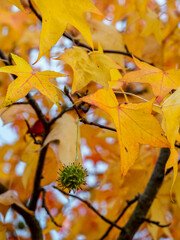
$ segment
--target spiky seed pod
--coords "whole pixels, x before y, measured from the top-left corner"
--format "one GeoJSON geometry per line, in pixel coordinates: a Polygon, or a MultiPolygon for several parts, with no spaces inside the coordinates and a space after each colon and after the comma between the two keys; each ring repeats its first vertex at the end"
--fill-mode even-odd
{"type": "Polygon", "coordinates": [[[86,184],[85,178],[87,177],[87,173],[86,171],[81,164],[72,163],[71,165],[67,166],[64,165],[62,170],[59,170],[58,175],[59,173],[59,176],[57,180],[59,182],[59,186],[63,188],[64,189],[69,189],[70,192],[71,190],[75,191],[82,188],[80,186],[86,184]]]}

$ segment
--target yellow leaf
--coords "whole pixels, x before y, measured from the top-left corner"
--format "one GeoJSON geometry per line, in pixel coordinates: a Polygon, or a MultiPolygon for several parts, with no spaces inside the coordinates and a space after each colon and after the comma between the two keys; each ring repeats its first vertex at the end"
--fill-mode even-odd
{"type": "Polygon", "coordinates": [[[9,2],[13,4],[22,11],[25,12],[26,12],[21,2],[21,0],[8,0],[9,2]]]}
{"type": "Polygon", "coordinates": [[[63,74],[52,71],[34,72],[30,65],[23,59],[17,55],[11,54],[12,57],[16,65],[12,66],[8,66],[2,67],[0,68],[0,72],[9,73],[16,75],[17,77],[9,86],[8,88],[6,97],[4,102],[2,106],[4,107],[10,105],[20,99],[26,96],[29,91],[34,87],[38,89],[41,93],[48,97],[52,102],[58,105],[59,105],[59,103],[57,91],[55,87],[48,79],[53,78],[65,76],[63,74]]]}
{"type": "Polygon", "coordinates": [[[148,8],[148,10],[144,17],[146,17],[143,19],[147,22],[146,23],[144,27],[142,33],[141,31],[141,36],[146,37],[152,34],[154,35],[158,42],[160,44],[162,40],[162,23],[158,17],[158,14],[153,11],[152,10],[148,8]]]}
{"type": "Polygon", "coordinates": [[[97,8],[92,4],[90,0],[75,0],[77,1],[71,0],[61,0],[61,2],[58,0],[51,0],[53,1],[45,0],[33,0],[39,9],[42,15],[42,27],[40,41],[40,50],[38,59],[40,59],[51,47],[55,45],[58,40],[62,35],[66,28],[68,23],[72,25],[78,29],[84,37],[88,44],[93,48],[91,33],[88,25],[85,19],[84,14],[86,12],[93,12],[99,14],[101,14],[97,8]]]}
{"type": "Polygon", "coordinates": [[[180,76],[180,70],[173,70],[163,71],[146,63],[142,62],[135,58],[134,59],[135,64],[141,69],[136,71],[130,72],[124,75],[124,77],[120,80],[127,82],[136,82],[147,83],[151,84],[154,95],[159,98],[157,98],[157,102],[160,103],[167,94],[173,89],[177,89],[180,85],[180,80],[179,82],[180,76]]]}
{"type": "Polygon", "coordinates": [[[174,175],[173,184],[175,180],[177,175],[178,166],[178,153],[176,149],[175,148],[175,142],[179,137],[180,116],[180,86],[176,91],[175,93],[174,93],[164,101],[163,106],[162,104],[163,120],[162,125],[166,134],[167,138],[170,143],[171,147],[171,152],[170,156],[166,165],[166,168],[174,167],[174,175]]]}
{"type": "Polygon", "coordinates": [[[77,47],[75,47],[71,49],[67,49],[65,53],[61,55],[60,59],[62,60],[71,66],[73,70],[74,74],[73,82],[72,87],[72,93],[81,89],[86,86],[86,85],[92,81],[94,81],[99,84],[105,87],[108,87],[108,83],[111,79],[110,70],[113,69],[120,69],[121,67],[115,63],[112,59],[105,55],[105,54],[97,52],[92,52],[88,54],[86,51],[81,48],[77,47]]]}
{"type": "Polygon", "coordinates": [[[168,147],[169,145],[164,135],[159,123],[155,117],[151,114],[152,106],[154,99],[146,103],[141,103],[137,104],[127,103],[119,105],[114,93],[111,89],[101,89],[94,94],[81,98],[81,100],[87,102],[96,106],[102,109],[112,116],[112,118],[117,131],[120,148],[121,174],[125,176],[129,168],[133,165],[135,161],[138,156],[139,150],[139,144],[148,144],[157,147],[168,147]]]}
{"type": "MultiPolygon", "coordinates": [[[[58,140],[60,141],[59,146],[59,157],[62,164],[68,165],[74,162],[76,158],[76,153],[77,133],[77,124],[75,120],[72,116],[68,114],[64,114],[62,118],[58,119],[55,123],[51,131],[47,137],[44,143],[44,146],[49,143],[53,141],[58,140]]],[[[80,138],[78,138],[78,161],[82,162],[81,157],[81,153],[79,148],[80,144],[80,138]]]]}

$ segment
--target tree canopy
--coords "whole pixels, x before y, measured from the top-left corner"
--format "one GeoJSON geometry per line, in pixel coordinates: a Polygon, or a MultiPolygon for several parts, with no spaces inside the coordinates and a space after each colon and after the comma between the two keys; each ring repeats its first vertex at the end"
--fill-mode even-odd
{"type": "Polygon", "coordinates": [[[180,12],[179,1],[157,0],[60,0],[0,0],[0,115],[2,124],[0,132],[0,239],[30,239],[37,240],[48,239],[107,240],[150,239],[180,239],[179,225],[180,221],[180,174],[178,170],[180,141],[179,129],[180,123],[180,49],[180,12]]]}

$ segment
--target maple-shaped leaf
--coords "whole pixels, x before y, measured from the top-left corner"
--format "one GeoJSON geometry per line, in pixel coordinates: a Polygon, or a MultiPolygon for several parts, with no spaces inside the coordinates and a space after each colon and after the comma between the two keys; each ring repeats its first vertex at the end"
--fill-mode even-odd
{"type": "Polygon", "coordinates": [[[1,67],[0,72],[9,73],[16,75],[17,77],[9,86],[8,88],[6,97],[4,102],[2,106],[4,107],[10,105],[20,99],[26,96],[29,91],[34,87],[39,90],[42,94],[46,96],[54,103],[58,105],[59,105],[58,94],[56,88],[49,80],[51,78],[61,77],[65,75],[52,71],[34,72],[30,65],[22,58],[16,55],[12,54],[11,53],[12,58],[14,61],[16,65],[10,66],[1,67]]]}
{"type": "Polygon", "coordinates": [[[177,175],[178,167],[178,153],[175,147],[175,141],[178,139],[179,135],[179,129],[180,123],[179,125],[180,119],[180,86],[176,91],[176,92],[166,99],[162,105],[163,119],[162,125],[166,134],[167,138],[170,143],[171,147],[170,152],[171,150],[171,153],[166,165],[166,169],[172,167],[174,168],[174,177],[173,181],[175,181],[177,175]]]}
{"type": "Polygon", "coordinates": [[[126,103],[119,105],[115,95],[112,89],[100,89],[95,93],[91,95],[81,98],[81,100],[87,102],[96,106],[102,109],[112,116],[112,118],[117,131],[120,148],[121,173],[124,177],[130,167],[134,164],[134,162],[138,156],[139,150],[139,144],[148,144],[157,147],[168,147],[169,145],[164,135],[159,123],[155,117],[151,114],[152,106],[154,99],[146,103],[132,104],[134,103],[126,103]]]}
{"type": "Polygon", "coordinates": [[[71,0],[51,0],[53,1],[45,0],[32,0],[36,5],[40,11],[42,15],[42,27],[40,39],[40,50],[38,59],[42,57],[51,47],[55,45],[58,40],[62,35],[66,28],[68,23],[72,25],[78,29],[84,37],[88,44],[93,48],[91,33],[88,24],[85,19],[84,12],[93,12],[99,14],[101,14],[99,10],[92,4],[90,0],[75,0],[77,1],[71,0]]]}
{"type": "Polygon", "coordinates": [[[74,73],[73,80],[72,89],[72,93],[81,89],[86,86],[86,85],[92,81],[94,81],[99,84],[105,87],[109,87],[108,83],[111,79],[110,69],[120,69],[121,67],[117,64],[110,58],[100,51],[94,51],[96,52],[87,53],[84,49],[77,47],[75,47],[71,49],[67,49],[64,54],[61,55],[60,60],[62,60],[66,63],[72,67],[74,73]]]}
{"type": "Polygon", "coordinates": [[[121,81],[130,82],[136,82],[147,83],[151,84],[154,95],[157,97],[157,102],[160,103],[167,94],[173,89],[177,89],[180,85],[180,70],[172,70],[164,71],[150,65],[146,63],[142,62],[135,58],[134,57],[134,61],[136,65],[141,69],[136,71],[135,71],[125,74],[121,81]]]}

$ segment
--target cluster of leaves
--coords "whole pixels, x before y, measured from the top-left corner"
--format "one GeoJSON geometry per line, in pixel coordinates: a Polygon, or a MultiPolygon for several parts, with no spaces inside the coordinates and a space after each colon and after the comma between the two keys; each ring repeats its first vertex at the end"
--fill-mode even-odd
{"type": "Polygon", "coordinates": [[[16,231],[21,221],[17,212],[23,216],[29,229],[24,225],[23,231],[19,233],[19,239],[29,239],[28,231],[30,230],[32,239],[54,239],[51,230],[56,230],[58,238],[67,239],[117,239],[120,233],[134,210],[130,205],[138,200],[137,193],[143,193],[158,159],[160,148],[170,148],[170,155],[166,165],[167,175],[148,213],[148,219],[140,219],[141,227],[136,235],[142,239],[148,238],[157,239],[163,236],[180,239],[180,231],[178,230],[180,207],[178,160],[180,104],[180,72],[179,68],[180,14],[177,1],[165,1],[163,6],[152,0],[128,0],[124,1],[112,0],[91,1],[87,0],[51,0],[12,0],[6,1],[0,0],[1,7],[0,24],[0,60],[0,90],[1,118],[4,124],[10,123],[9,128],[16,135],[16,139],[7,143],[2,140],[0,168],[0,210],[2,217],[0,224],[0,238],[16,238],[16,231]],[[47,212],[43,234],[38,221],[34,216],[34,212],[41,214],[44,208],[47,212]],[[81,186],[88,201],[69,193],[63,189],[78,190],[81,186]],[[11,205],[14,209],[10,222],[6,222],[6,215],[11,205]],[[158,228],[163,224],[174,221],[170,228],[158,228]],[[76,204],[72,204],[70,196],[81,200],[76,204]],[[60,182],[60,189],[55,186],[57,178],[60,182]],[[14,11],[13,4],[22,11],[14,11]],[[60,192],[67,196],[64,202],[60,192]],[[35,60],[36,48],[40,52],[35,60]],[[170,196],[174,199],[175,204],[171,203],[170,196]],[[128,203],[126,208],[126,200],[134,199],[128,203]],[[83,163],[89,176],[82,167],[83,163]],[[82,186],[87,178],[87,185],[82,186]]]}

